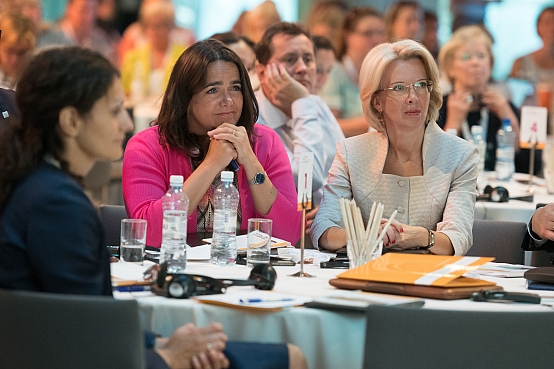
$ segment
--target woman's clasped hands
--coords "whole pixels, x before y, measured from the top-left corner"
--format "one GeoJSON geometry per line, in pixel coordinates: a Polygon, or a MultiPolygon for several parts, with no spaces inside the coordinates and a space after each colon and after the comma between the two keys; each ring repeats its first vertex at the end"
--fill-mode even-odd
{"type": "Polygon", "coordinates": [[[207,133],[210,138],[210,144],[206,156],[205,161],[212,161],[221,165],[225,168],[232,159],[236,159],[239,164],[243,164],[257,160],[253,151],[245,128],[241,126],[236,126],[229,123],[224,123],[207,133]]]}

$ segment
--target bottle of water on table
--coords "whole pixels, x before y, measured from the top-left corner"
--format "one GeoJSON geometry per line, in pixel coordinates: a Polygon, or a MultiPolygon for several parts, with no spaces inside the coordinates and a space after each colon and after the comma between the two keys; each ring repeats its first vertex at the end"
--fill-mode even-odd
{"type": "Polygon", "coordinates": [[[214,209],[213,234],[211,248],[211,263],[219,265],[234,265],[237,256],[236,233],[236,229],[237,209],[239,201],[239,195],[238,191],[233,184],[234,173],[229,171],[223,171],[221,174],[221,183],[214,192],[214,209]]]}
{"type": "Polygon", "coordinates": [[[175,274],[185,273],[186,263],[187,259],[186,254],[187,219],[188,213],[189,200],[182,188],[183,184],[183,176],[173,174],[170,178],[170,187],[162,199],[163,218],[162,241],[160,253],[160,264],[167,260],[168,266],[167,272],[175,274]]]}
{"type": "Polygon", "coordinates": [[[478,167],[479,171],[477,183],[478,188],[481,193],[485,186],[484,170],[485,164],[486,144],[483,138],[483,131],[482,126],[478,125],[471,126],[471,132],[473,137],[473,141],[474,145],[478,148],[479,156],[479,162],[478,167]]]}
{"type": "Polygon", "coordinates": [[[515,153],[514,145],[515,137],[511,127],[510,120],[506,118],[502,120],[502,128],[498,130],[497,137],[496,164],[495,168],[497,180],[504,181],[510,181],[515,171],[514,157],[515,153]]]}

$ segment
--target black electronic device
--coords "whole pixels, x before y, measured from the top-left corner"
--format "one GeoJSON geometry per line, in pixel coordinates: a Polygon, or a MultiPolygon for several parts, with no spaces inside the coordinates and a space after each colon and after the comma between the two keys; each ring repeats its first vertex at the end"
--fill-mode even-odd
{"type": "Polygon", "coordinates": [[[478,292],[474,292],[471,297],[471,300],[475,301],[486,302],[517,302],[539,304],[541,303],[541,298],[539,295],[526,293],[517,293],[502,291],[497,291],[485,290],[478,292]]]}
{"type": "Polygon", "coordinates": [[[250,285],[261,290],[270,290],[274,287],[277,276],[274,268],[267,264],[259,264],[255,265],[250,274],[249,278],[245,280],[225,279],[218,279],[206,276],[189,274],[175,274],[167,273],[167,262],[160,264],[160,269],[157,276],[157,285],[163,292],[166,297],[181,298],[188,298],[192,296],[218,294],[225,293],[226,289],[231,286],[246,286],[250,285]]]}
{"type": "Polygon", "coordinates": [[[477,197],[477,201],[481,201],[500,202],[498,203],[507,202],[510,200],[517,200],[522,201],[533,202],[533,196],[532,194],[524,196],[514,197],[510,197],[508,191],[505,187],[499,186],[494,188],[488,184],[484,189],[482,194],[477,197]]]}

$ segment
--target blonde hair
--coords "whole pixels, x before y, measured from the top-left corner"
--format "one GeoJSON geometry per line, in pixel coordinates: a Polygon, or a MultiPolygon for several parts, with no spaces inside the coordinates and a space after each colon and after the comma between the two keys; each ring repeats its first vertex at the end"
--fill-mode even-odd
{"type": "Polygon", "coordinates": [[[494,63],[494,57],[492,51],[492,39],[489,33],[484,28],[474,25],[466,26],[460,28],[453,33],[450,39],[440,50],[438,60],[441,72],[448,79],[451,84],[454,84],[454,79],[449,75],[448,71],[451,69],[454,59],[456,53],[460,48],[473,43],[481,43],[485,46],[490,58],[490,66],[492,70],[494,63]]]}
{"type": "Polygon", "coordinates": [[[171,1],[163,0],[159,0],[155,1],[144,1],[140,9],[139,16],[139,20],[142,26],[144,27],[149,19],[150,19],[154,16],[160,15],[163,16],[166,22],[171,25],[175,25],[175,11],[171,1]]]}
{"type": "Polygon", "coordinates": [[[403,40],[392,43],[383,43],[373,48],[366,56],[362,65],[359,78],[360,96],[362,103],[364,115],[369,124],[378,131],[384,131],[384,126],[379,113],[373,105],[374,94],[381,89],[381,79],[387,67],[394,61],[407,61],[415,59],[421,60],[425,69],[427,75],[427,79],[432,83],[433,87],[430,96],[430,100],[426,118],[426,122],[434,121],[438,118],[439,110],[442,105],[442,96],[439,84],[439,73],[438,68],[432,56],[426,48],[418,42],[411,40],[403,40]]]}

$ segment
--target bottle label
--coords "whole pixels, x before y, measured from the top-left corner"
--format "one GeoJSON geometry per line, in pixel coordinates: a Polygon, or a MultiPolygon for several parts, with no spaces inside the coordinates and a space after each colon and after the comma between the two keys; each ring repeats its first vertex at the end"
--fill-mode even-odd
{"type": "Polygon", "coordinates": [[[162,238],[165,239],[172,239],[176,240],[181,239],[186,241],[187,229],[187,214],[185,211],[175,210],[165,210],[164,213],[163,223],[162,238]]]}
{"type": "Polygon", "coordinates": [[[235,209],[235,211],[227,210],[216,210],[214,213],[214,217],[213,226],[214,232],[236,232],[236,223],[237,213],[235,209]]]}

